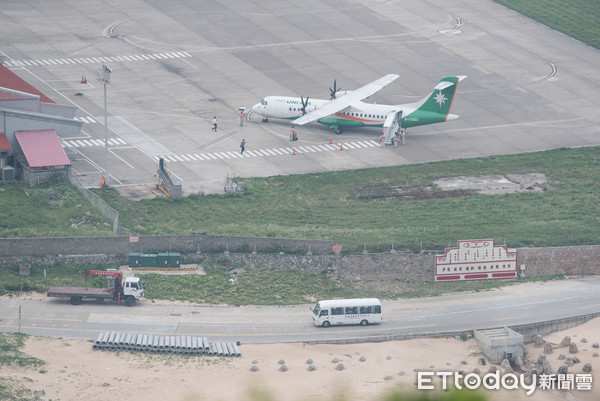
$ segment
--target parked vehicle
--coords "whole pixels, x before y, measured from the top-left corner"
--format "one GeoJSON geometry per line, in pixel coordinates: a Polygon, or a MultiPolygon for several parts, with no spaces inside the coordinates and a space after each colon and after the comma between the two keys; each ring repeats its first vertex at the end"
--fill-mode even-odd
{"type": "Polygon", "coordinates": [[[318,302],[313,310],[313,322],[315,326],[321,326],[326,327],[333,325],[359,324],[365,326],[369,324],[378,323],[382,322],[382,309],[380,301],[375,298],[363,298],[359,299],[322,300],[318,302]]]}
{"type": "Polygon", "coordinates": [[[113,300],[119,303],[123,302],[128,306],[134,306],[138,300],[144,297],[144,290],[139,277],[127,277],[124,282],[122,273],[114,271],[87,270],[84,272],[86,283],[86,287],[49,287],[47,294],[48,297],[70,298],[71,305],[80,305],[83,299],[94,299],[101,303],[107,299],[113,300]],[[87,279],[88,275],[96,275],[114,277],[113,286],[109,288],[88,288],[87,283],[87,279]]]}

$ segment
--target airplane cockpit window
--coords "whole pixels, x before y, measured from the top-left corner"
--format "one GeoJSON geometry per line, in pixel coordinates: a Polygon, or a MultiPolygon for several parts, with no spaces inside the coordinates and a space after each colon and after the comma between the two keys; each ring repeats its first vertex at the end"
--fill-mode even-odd
{"type": "Polygon", "coordinates": [[[266,106],[268,105],[268,102],[264,99],[262,100],[261,101],[261,105],[266,106]]]}

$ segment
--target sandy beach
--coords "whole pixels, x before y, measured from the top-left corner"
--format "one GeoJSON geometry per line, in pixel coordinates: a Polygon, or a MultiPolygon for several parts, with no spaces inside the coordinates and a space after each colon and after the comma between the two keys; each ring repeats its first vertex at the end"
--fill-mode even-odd
{"type": "MultiPolygon", "coordinates": [[[[14,384],[33,391],[42,400],[64,400],[111,401],[115,399],[157,401],[169,400],[176,401],[204,400],[209,401],[269,400],[288,401],[313,400],[381,400],[392,390],[416,391],[417,371],[463,371],[468,374],[478,367],[482,375],[488,372],[489,366],[482,366],[477,363],[482,354],[473,338],[466,341],[454,339],[421,339],[376,343],[363,343],[347,345],[253,344],[241,345],[242,358],[202,356],[159,355],[93,350],[91,341],[37,337],[29,337],[23,351],[47,362],[42,368],[0,367],[0,376],[12,379],[14,384]],[[309,371],[309,358],[316,369],[309,371]],[[281,371],[282,362],[287,368],[286,372],[281,371]],[[252,371],[254,365],[258,370],[252,371]]],[[[583,325],[546,336],[544,340],[553,344],[555,350],[546,357],[555,372],[562,363],[558,355],[576,356],[582,361],[569,368],[569,373],[578,374],[585,363],[591,363],[595,370],[600,359],[592,355],[600,350],[591,346],[600,341],[600,319],[595,319],[583,325]],[[570,355],[568,348],[557,348],[564,336],[570,336],[580,349],[576,355],[570,355]]],[[[536,390],[533,395],[527,396],[524,390],[487,390],[488,400],[600,400],[600,385],[594,381],[591,390],[536,390]]],[[[535,362],[544,349],[527,344],[528,362],[535,362]]],[[[597,374],[592,369],[593,379],[597,374]]]]}

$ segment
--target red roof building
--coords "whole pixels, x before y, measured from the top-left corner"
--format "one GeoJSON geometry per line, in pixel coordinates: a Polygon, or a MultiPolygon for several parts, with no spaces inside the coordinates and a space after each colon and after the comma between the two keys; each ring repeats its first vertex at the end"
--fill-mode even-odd
{"type": "Polygon", "coordinates": [[[42,182],[58,177],[68,181],[71,168],[71,164],[61,144],[55,129],[46,129],[48,130],[24,131],[15,131],[14,134],[17,145],[20,149],[20,153],[17,152],[17,166],[15,176],[27,182],[32,186],[36,186],[42,182]]]}
{"type": "Polygon", "coordinates": [[[28,164],[32,168],[39,168],[61,166],[69,166],[71,164],[66,154],[54,129],[49,130],[27,131],[19,131],[15,132],[15,136],[28,164]]]}

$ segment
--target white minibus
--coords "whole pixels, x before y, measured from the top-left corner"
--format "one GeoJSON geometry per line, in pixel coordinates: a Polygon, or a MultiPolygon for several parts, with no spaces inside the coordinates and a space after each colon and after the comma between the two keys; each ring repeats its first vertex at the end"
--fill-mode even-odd
{"type": "Polygon", "coordinates": [[[315,326],[320,326],[327,327],[333,325],[358,324],[365,326],[369,324],[378,323],[382,321],[382,310],[380,301],[375,298],[362,298],[360,299],[351,299],[323,300],[318,302],[312,311],[313,313],[312,319],[315,326]]]}

